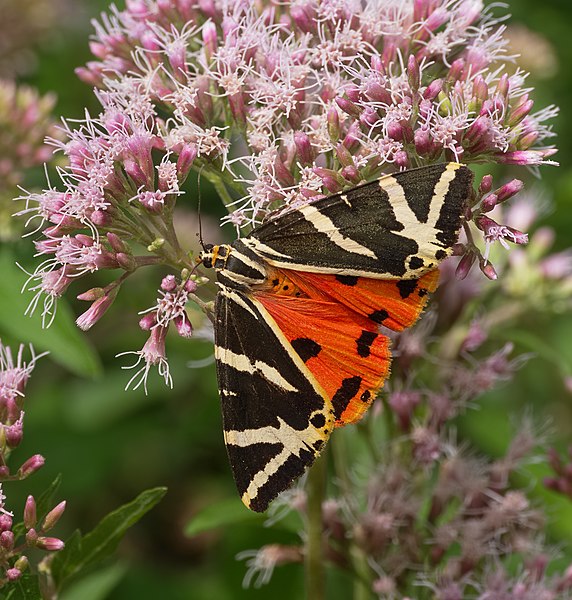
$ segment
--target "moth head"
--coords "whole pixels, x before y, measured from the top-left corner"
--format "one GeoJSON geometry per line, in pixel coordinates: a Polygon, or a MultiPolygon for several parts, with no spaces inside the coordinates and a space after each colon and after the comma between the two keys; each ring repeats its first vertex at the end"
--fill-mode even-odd
{"type": "Polygon", "coordinates": [[[214,246],[213,244],[206,244],[202,247],[205,248],[199,254],[199,262],[204,265],[205,268],[213,268],[213,261],[215,257],[213,250],[214,246]]]}

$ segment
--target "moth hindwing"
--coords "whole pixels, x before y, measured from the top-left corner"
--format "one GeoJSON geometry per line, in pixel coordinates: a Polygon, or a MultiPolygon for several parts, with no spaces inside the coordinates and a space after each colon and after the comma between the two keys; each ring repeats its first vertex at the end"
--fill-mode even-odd
{"type": "Polygon", "coordinates": [[[388,376],[390,358],[389,341],[378,326],[400,331],[416,322],[438,280],[437,268],[456,242],[466,204],[472,192],[472,172],[462,164],[448,163],[401,172],[338,194],[323,198],[277,217],[254,229],[250,235],[229,245],[211,246],[200,255],[204,266],[216,268],[219,289],[215,305],[215,354],[226,445],[234,478],[243,502],[251,509],[261,511],[314,461],[334,428],[360,420],[388,376]]]}

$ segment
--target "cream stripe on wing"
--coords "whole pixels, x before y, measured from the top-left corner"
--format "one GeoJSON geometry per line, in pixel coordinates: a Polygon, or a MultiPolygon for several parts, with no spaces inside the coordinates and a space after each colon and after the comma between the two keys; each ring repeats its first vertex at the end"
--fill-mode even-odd
{"type": "Polygon", "coordinates": [[[457,171],[461,165],[457,163],[448,163],[445,170],[442,174],[434,189],[433,195],[431,199],[430,207],[427,222],[431,227],[435,228],[447,193],[451,182],[455,177],[457,171]]]}
{"type": "Polygon", "coordinates": [[[277,369],[262,361],[257,360],[253,362],[244,354],[238,354],[229,349],[218,346],[215,346],[215,358],[221,362],[239,371],[251,374],[259,373],[268,381],[282,388],[283,390],[291,392],[299,391],[294,387],[285,379],[282,376],[277,369]]]}
{"type": "Polygon", "coordinates": [[[375,260],[377,257],[372,250],[360,244],[354,240],[341,234],[332,221],[315,207],[311,205],[306,205],[298,210],[313,227],[318,231],[325,234],[331,241],[339,247],[349,252],[367,256],[375,260]]]}
{"type": "Polygon", "coordinates": [[[310,426],[301,431],[294,429],[278,416],[279,428],[269,426],[241,431],[224,431],[225,444],[247,447],[259,443],[275,444],[280,443],[284,447],[277,455],[267,462],[265,466],[253,476],[245,493],[242,498],[247,506],[257,496],[259,491],[268,481],[292,455],[300,457],[301,451],[309,449],[313,443],[324,438],[314,427],[310,426]]]}

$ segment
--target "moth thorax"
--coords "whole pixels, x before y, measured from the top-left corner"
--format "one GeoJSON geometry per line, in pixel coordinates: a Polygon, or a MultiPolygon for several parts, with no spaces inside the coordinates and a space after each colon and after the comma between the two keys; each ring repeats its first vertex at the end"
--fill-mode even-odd
{"type": "Polygon", "coordinates": [[[215,268],[217,271],[225,268],[227,260],[231,250],[231,246],[224,244],[221,245],[206,245],[205,250],[200,253],[199,257],[202,264],[207,268],[215,268]]]}
{"type": "Polygon", "coordinates": [[[226,245],[215,246],[212,250],[213,256],[213,266],[217,271],[217,279],[225,285],[241,289],[251,287],[264,282],[267,278],[267,273],[264,261],[253,251],[244,244],[241,240],[236,240],[232,246],[226,245]]]}

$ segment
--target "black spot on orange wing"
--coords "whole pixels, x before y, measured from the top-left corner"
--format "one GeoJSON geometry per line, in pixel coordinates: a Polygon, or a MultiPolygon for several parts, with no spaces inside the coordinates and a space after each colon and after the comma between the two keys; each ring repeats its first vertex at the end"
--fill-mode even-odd
{"type": "Polygon", "coordinates": [[[332,404],[335,416],[339,419],[350,402],[355,396],[359,390],[363,379],[359,376],[345,378],[342,382],[342,384],[335,394],[332,399],[332,404]]]}
{"type": "Polygon", "coordinates": [[[370,314],[368,316],[369,319],[376,323],[381,324],[389,317],[389,315],[387,311],[383,309],[379,309],[381,310],[376,310],[370,314]]]}
{"type": "Polygon", "coordinates": [[[363,330],[360,336],[356,341],[357,349],[359,356],[365,358],[369,356],[371,352],[371,346],[377,337],[378,334],[372,331],[363,330]]]}
{"type": "Polygon", "coordinates": [[[368,390],[364,391],[360,397],[360,400],[365,403],[369,402],[371,397],[371,392],[368,390]]]}
{"type": "Polygon", "coordinates": [[[358,277],[356,276],[341,275],[337,275],[335,276],[336,280],[345,285],[350,286],[354,286],[356,285],[358,281],[358,277]]]}
{"type": "Polygon", "coordinates": [[[309,338],[297,338],[290,343],[294,349],[303,361],[306,362],[310,359],[316,357],[321,350],[321,346],[316,342],[309,338]]]}
{"type": "Polygon", "coordinates": [[[417,286],[417,280],[413,279],[409,280],[403,280],[399,281],[396,285],[402,298],[405,299],[409,297],[415,290],[417,286]]]}

